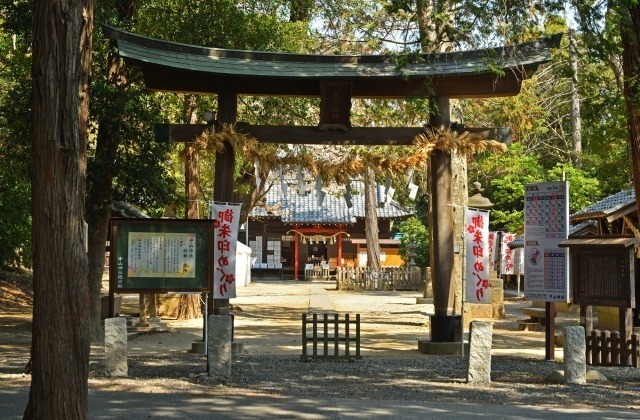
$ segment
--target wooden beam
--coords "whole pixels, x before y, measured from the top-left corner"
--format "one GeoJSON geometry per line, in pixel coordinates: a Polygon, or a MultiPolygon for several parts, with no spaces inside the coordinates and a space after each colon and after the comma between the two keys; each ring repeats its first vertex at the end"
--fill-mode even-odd
{"type": "MultiPolygon", "coordinates": [[[[415,137],[425,131],[425,127],[354,127],[347,131],[327,130],[323,131],[313,126],[277,126],[253,125],[246,123],[239,123],[235,125],[237,131],[255,137],[260,143],[289,144],[351,145],[411,145],[415,137]]],[[[192,142],[208,128],[208,124],[159,124],[154,127],[155,139],[160,142],[192,142]]],[[[465,131],[478,135],[485,139],[495,139],[506,143],[510,142],[510,130],[501,128],[466,128],[458,125],[457,131],[461,133],[465,131]]]]}

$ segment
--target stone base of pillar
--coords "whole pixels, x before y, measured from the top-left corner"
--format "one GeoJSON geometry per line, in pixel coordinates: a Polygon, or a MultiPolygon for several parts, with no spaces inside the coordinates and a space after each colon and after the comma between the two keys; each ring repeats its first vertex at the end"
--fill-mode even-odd
{"type": "Polygon", "coordinates": [[[429,297],[420,297],[416,298],[416,304],[433,304],[433,298],[429,297]]]}
{"type": "Polygon", "coordinates": [[[462,341],[462,319],[461,315],[434,315],[430,315],[431,342],[441,343],[460,342],[462,341]]]}
{"type": "MultiPolygon", "coordinates": [[[[425,354],[438,355],[461,355],[462,349],[462,342],[435,342],[428,340],[418,340],[418,349],[421,353],[425,354]]],[[[464,355],[467,356],[469,355],[469,342],[465,340],[464,345],[464,355]]]]}

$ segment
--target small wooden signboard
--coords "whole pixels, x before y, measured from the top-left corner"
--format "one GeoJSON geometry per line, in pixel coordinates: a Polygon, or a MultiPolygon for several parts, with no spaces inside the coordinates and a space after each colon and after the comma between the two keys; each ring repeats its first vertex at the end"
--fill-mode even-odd
{"type": "Polygon", "coordinates": [[[573,296],[572,303],[580,305],[589,305],[628,308],[635,308],[635,250],[639,242],[634,236],[598,236],[590,237],[571,238],[559,244],[559,246],[569,248],[571,289],[573,296]]]}
{"type": "Polygon", "coordinates": [[[586,356],[588,364],[612,364],[626,366],[638,366],[638,338],[633,333],[633,319],[632,310],[636,305],[635,293],[636,285],[636,263],[635,252],[638,246],[638,239],[632,236],[608,236],[570,238],[558,245],[569,248],[571,286],[573,295],[573,303],[580,305],[580,318],[586,334],[586,356]],[[619,307],[619,330],[615,332],[594,330],[593,306],[619,307]]]}

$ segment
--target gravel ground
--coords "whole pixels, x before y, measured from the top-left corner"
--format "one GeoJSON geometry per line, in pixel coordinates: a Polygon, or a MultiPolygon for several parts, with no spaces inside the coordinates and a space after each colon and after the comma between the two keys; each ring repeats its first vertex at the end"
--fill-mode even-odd
{"type": "MultiPolygon", "coordinates": [[[[177,336],[177,332],[146,334],[130,339],[129,374],[128,378],[111,378],[104,374],[103,354],[92,350],[90,370],[90,388],[97,390],[125,391],[129,390],[156,394],[180,392],[213,395],[317,397],[358,399],[457,402],[519,405],[640,409],[640,369],[604,366],[596,369],[608,378],[606,383],[575,386],[545,384],[544,377],[553,371],[562,369],[562,365],[554,361],[545,361],[539,356],[522,357],[527,346],[539,346],[539,340],[530,345],[527,339],[544,333],[518,334],[511,324],[517,319],[512,310],[507,320],[495,324],[496,333],[511,335],[501,343],[494,334],[494,344],[497,348],[492,358],[492,384],[480,385],[466,384],[466,359],[460,357],[423,355],[415,350],[411,353],[402,346],[392,351],[379,351],[373,346],[360,361],[300,361],[300,344],[288,342],[299,335],[299,313],[285,317],[284,307],[300,309],[291,298],[296,289],[304,302],[305,285],[284,290],[273,285],[257,286],[244,292],[238,301],[243,307],[242,313],[237,314],[238,334],[247,341],[274,340],[270,345],[254,345],[242,354],[234,355],[232,379],[226,383],[213,382],[206,374],[206,357],[175,350],[160,352],[143,352],[177,336]],[[291,323],[291,331],[276,329],[271,339],[265,335],[266,325],[282,326],[291,323]],[[513,337],[528,337],[519,343],[510,344],[513,337]],[[284,331],[291,335],[280,343],[284,331]],[[270,353],[270,348],[281,349],[270,353]]],[[[360,302],[359,309],[365,317],[368,310],[382,322],[384,312],[394,320],[403,312],[419,316],[423,311],[409,305],[407,300],[416,298],[410,294],[401,298],[385,299],[396,306],[390,308],[374,304],[371,294],[330,293],[337,309],[349,310],[348,302],[360,302]]],[[[23,373],[28,357],[28,351],[0,352],[0,386],[29,386],[29,377],[23,373]]],[[[416,318],[407,323],[403,315],[403,323],[391,322],[388,329],[415,328],[418,333],[426,328],[416,318]]],[[[415,333],[408,345],[415,347],[415,333]]],[[[404,333],[391,339],[404,338],[404,333]]]]}
{"type": "MultiPolygon", "coordinates": [[[[205,373],[206,357],[184,353],[161,357],[131,357],[129,361],[129,378],[110,378],[105,375],[102,360],[92,356],[90,379],[90,389],[117,391],[133,390],[148,393],[182,392],[248,396],[255,395],[271,395],[275,396],[343,398],[367,400],[400,400],[546,406],[640,409],[640,370],[632,368],[601,367],[597,369],[609,379],[607,383],[576,386],[544,384],[545,375],[562,368],[558,363],[511,357],[494,357],[492,361],[492,383],[485,385],[466,384],[466,360],[458,357],[442,356],[427,356],[408,358],[369,357],[353,362],[342,361],[336,362],[319,361],[305,362],[294,356],[271,356],[241,355],[234,358],[232,379],[227,383],[213,382],[205,373]]],[[[5,384],[27,386],[29,378],[21,373],[27,358],[13,358],[0,367],[0,374],[5,384]]]]}

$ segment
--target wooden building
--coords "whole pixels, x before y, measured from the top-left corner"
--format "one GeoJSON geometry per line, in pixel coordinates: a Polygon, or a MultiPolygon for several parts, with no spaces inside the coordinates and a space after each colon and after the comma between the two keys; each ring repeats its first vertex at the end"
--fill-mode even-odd
{"type": "MultiPolygon", "coordinates": [[[[265,204],[254,208],[250,213],[247,236],[249,245],[252,250],[252,268],[255,275],[279,275],[284,278],[303,278],[309,275],[308,270],[314,268],[332,272],[339,266],[365,267],[367,254],[366,245],[364,213],[364,184],[360,181],[352,181],[352,207],[348,206],[344,196],[338,193],[327,193],[320,204],[316,190],[299,192],[295,183],[291,182],[284,195],[281,185],[277,183],[272,186],[267,195],[265,204]]],[[[400,241],[391,237],[392,222],[406,219],[413,215],[413,210],[402,206],[392,200],[384,200],[385,194],[384,186],[380,185],[378,189],[380,198],[377,210],[382,267],[396,267],[404,264],[399,254],[400,241]]]]}

